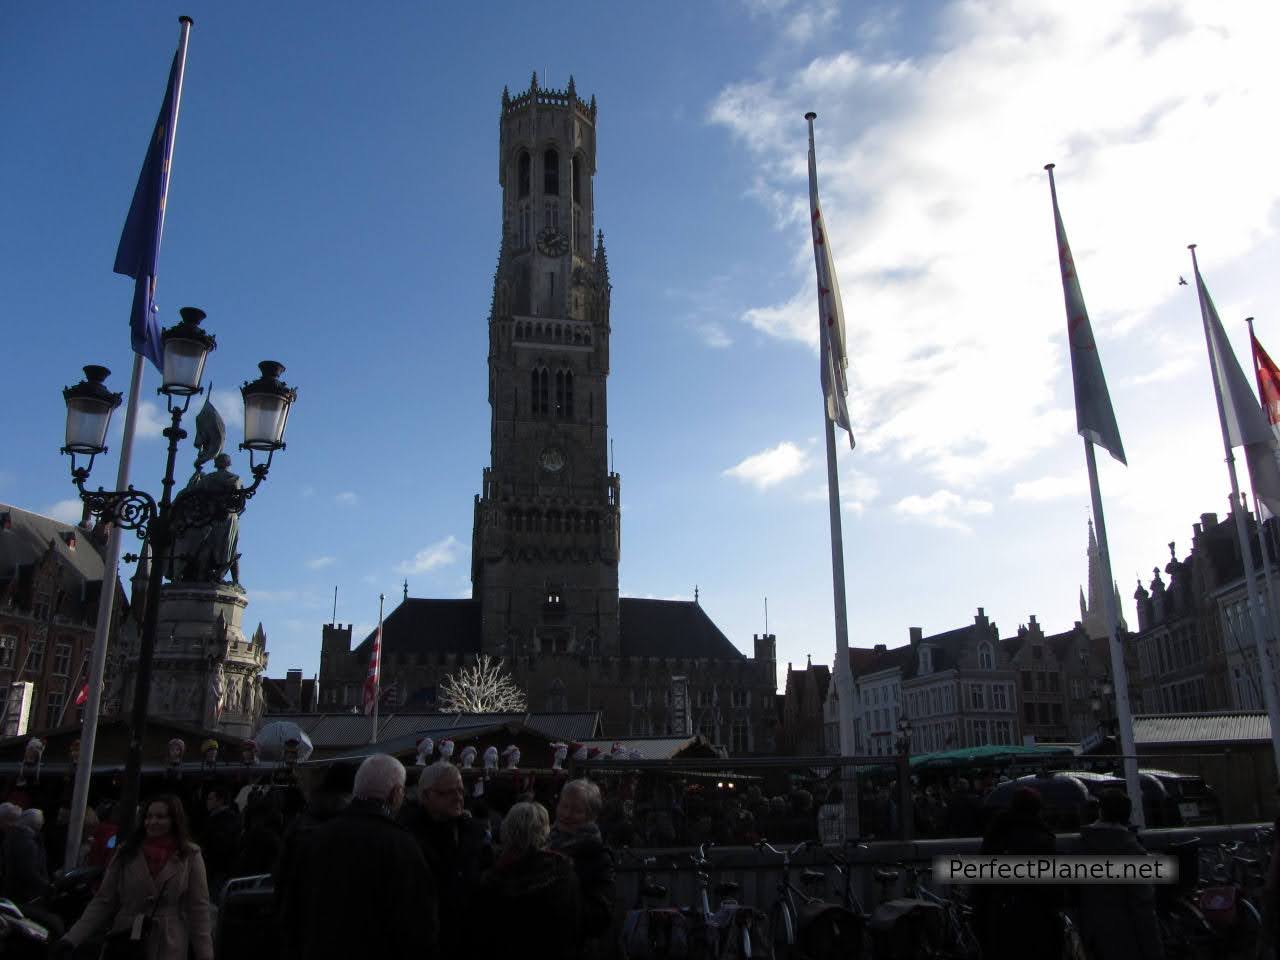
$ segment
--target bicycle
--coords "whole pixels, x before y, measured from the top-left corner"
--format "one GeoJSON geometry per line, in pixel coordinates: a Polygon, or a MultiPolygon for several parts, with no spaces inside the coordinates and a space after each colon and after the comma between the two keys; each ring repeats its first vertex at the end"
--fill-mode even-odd
{"type": "MultiPolygon", "coordinates": [[[[779,850],[763,839],[756,843],[757,852],[763,853],[768,852],[782,857],[781,875],[777,885],[777,898],[769,912],[770,922],[775,948],[781,948],[781,956],[788,956],[798,942],[800,907],[823,902],[823,898],[806,892],[795,886],[791,878],[791,858],[802,851],[821,845],[817,840],[803,841],[790,850],[779,850]]],[[[801,876],[801,883],[810,889],[827,882],[825,872],[805,868],[801,876]]]]}
{"type": "Polygon", "coordinates": [[[925,956],[946,960],[978,960],[982,954],[981,946],[973,930],[973,910],[958,894],[945,898],[931,889],[921,880],[932,874],[930,867],[918,867],[898,860],[889,869],[877,868],[873,875],[880,888],[880,907],[892,900],[921,902],[941,912],[941,930],[935,945],[927,946],[925,956]],[[892,896],[898,880],[905,873],[902,898],[892,896]]]}
{"type": "MultiPolygon", "coordinates": [[[[699,893],[699,903],[696,916],[701,936],[697,938],[709,957],[737,957],[755,960],[765,960],[771,951],[762,952],[756,949],[755,939],[752,935],[763,918],[752,907],[739,903],[736,897],[741,885],[733,881],[720,881],[715,884],[716,895],[719,902],[716,911],[711,909],[710,897],[712,865],[706,850],[712,844],[704,843],[691,858],[695,867],[699,893]]],[[[767,928],[762,941],[768,943],[767,928]]]]}

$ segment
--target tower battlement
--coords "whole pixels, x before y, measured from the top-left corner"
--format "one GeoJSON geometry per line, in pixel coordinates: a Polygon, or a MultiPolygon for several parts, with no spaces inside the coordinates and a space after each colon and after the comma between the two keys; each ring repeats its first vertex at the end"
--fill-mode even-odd
{"type": "Polygon", "coordinates": [[[502,105],[504,118],[531,107],[547,107],[567,109],[572,106],[578,110],[588,122],[594,123],[597,109],[594,94],[588,102],[578,97],[572,75],[566,89],[560,90],[538,86],[536,70],[532,75],[530,87],[523,92],[511,97],[508,89],[504,87],[502,105]]]}

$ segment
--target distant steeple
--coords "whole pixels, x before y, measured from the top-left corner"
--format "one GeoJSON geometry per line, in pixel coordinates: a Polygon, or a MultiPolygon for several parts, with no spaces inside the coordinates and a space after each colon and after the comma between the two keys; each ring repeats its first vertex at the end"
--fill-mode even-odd
{"type": "MultiPolygon", "coordinates": [[[[1106,638],[1108,634],[1104,599],[1106,587],[1102,579],[1103,573],[1099,547],[1092,519],[1088,519],[1087,568],[1088,572],[1087,599],[1084,588],[1080,592],[1081,623],[1090,638],[1106,638]]],[[[1120,595],[1117,584],[1113,581],[1110,588],[1115,604],[1118,630],[1123,632],[1128,629],[1120,602],[1120,595]]]]}

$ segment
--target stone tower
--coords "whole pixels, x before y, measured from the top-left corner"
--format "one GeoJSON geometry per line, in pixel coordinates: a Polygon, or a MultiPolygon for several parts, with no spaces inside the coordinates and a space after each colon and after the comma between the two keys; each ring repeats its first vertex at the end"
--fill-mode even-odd
{"type": "MultiPolygon", "coordinates": [[[[1081,622],[1089,636],[1096,639],[1108,637],[1107,621],[1102,591],[1107,588],[1102,578],[1103,573],[1099,547],[1091,518],[1088,522],[1088,592],[1087,599],[1082,587],[1079,599],[1081,622]]],[[[1128,628],[1124,618],[1118,587],[1113,581],[1111,586],[1117,618],[1117,628],[1124,633],[1128,628]]]]}
{"type": "Polygon", "coordinates": [[[539,88],[535,73],[528,91],[513,97],[503,90],[497,175],[502,192],[502,234],[489,323],[489,401],[491,409],[491,459],[474,506],[472,590],[481,607],[483,650],[501,657],[541,653],[618,656],[619,477],[609,471],[606,379],[609,371],[610,289],[603,237],[593,230],[593,178],[596,167],[596,104],[578,98],[572,77],[565,91],[539,88]]]}

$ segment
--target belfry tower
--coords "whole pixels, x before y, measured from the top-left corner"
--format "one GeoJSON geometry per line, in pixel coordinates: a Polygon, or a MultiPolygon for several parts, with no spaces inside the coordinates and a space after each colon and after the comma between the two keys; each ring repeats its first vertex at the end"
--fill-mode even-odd
{"type": "Polygon", "coordinates": [[[565,91],[539,88],[535,73],[528,91],[513,97],[503,89],[497,178],[502,190],[502,234],[489,323],[489,401],[491,408],[491,460],[475,503],[472,560],[473,596],[480,601],[483,650],[500,657],[543,654],[618,656],[619,477],[608,470],[607,403],[610,286],[603,237],[593,231],[593,178],[596,167],[596,103],[579,100],[571,77],[565,91]]]}

